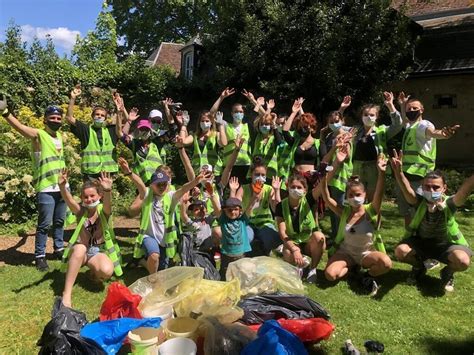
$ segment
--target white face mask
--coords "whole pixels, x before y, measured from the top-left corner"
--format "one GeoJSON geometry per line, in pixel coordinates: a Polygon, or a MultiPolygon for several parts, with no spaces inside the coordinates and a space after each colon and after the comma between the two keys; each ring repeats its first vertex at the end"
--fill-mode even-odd
{"type": "Polygon", "coordinates": [[[208,131],[212,125],[212,123],[210,122],[200,122],[200,128],[204,131],[208,131]]]}
{"type": "Polygon", "coordinates": [[[234,114],[233,112],[233,117],[234,123],[239,123],[243,120],[244,116],[244,113],[240,112],[235,112],[234,114]]]}
{"type": "Polygon", "coordinates": [[[82,206],[87,208],[88,209],[92,209],[96,207],[100,204],[100,199],[98,199],[98,200],[89,204],[87,204],[84,202],[83,201],[82,206]]]}
{"type": "Polygon", "coordinates": [[[105,122],[105,118],[104,117],[100,117],[98,116],[93,118],[94,122],[94,123],[96,126],[100,126],[105,122]]]}
{"type": "Polygon", "coordinates": [[[266,182],[266,176],[255,176],[254,178],[253,176],[252,182],[255,183],[259,182],[264,183],[266,182]]]}
{"type": "Polygon", "coordinates": [[[363,124],[370,127],[374,126],[376,121],[376,116],[374,115],[364,115],[362,118],[363,124]]]}
{"type": "Polygon", "coordinates": [[[338,131],[342,126],[342,123],[340,122],[336,122],[338,123],[331,123],[329,124],[329,128],[334,132],[338,131]]]}
{"type": "Polygon", "coordinates": [[[357,197],[349,198],[348,197],[347,201],[351,207],[358,207],[362,205],[364,203],[365,199],[364,197],[360,196],[355,196],[357,197]]]}
{"type": "Polygon", "coordinates": [[[302,189],[289,189],[288,191],[290,196],[293,198],[297,199],[301,199],[305,194],[305,191],[302,189]]]}

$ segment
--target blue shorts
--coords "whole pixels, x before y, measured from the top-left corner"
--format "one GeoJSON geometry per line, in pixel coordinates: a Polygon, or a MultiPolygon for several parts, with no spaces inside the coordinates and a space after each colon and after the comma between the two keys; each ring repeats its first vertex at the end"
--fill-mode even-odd
{"type": "Polygon", "coordinates": [[[101,245],[92,245],[87,248],[86,257],[87,255],[87,262],[93,257],[101,252],[101,245]]]}
{"type": "Polygon", "coordinates": [[[156,253],[160,255],[159,261],[159,265],[158,270],[162,270],[168,268],[169,264],[169,259],[166,255],[166,248],[159,245],[158,241],[154,238],[149,236],[145,236],[142,243],[142,249],[144,250],[146,259],[148,259],[148,258],[151,254],[156,253]]]}

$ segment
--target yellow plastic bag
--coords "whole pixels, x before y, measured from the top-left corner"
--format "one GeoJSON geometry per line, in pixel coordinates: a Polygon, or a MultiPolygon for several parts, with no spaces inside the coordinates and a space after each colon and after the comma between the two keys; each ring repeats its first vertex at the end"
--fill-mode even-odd
{"type": "MultiPolygon", "coordinates": [[[[198,316],[198,318],[211,316],[215,317],[222,323],[226,324],[234,322],[243,317],[243,310],[236,306],[240,299],[241,294],[240,289],[240,283],[238,279],[235,279],[230,282],[215,281],[202,279],[197,286],[189,290],[191,294],[177,303],[174,307],[176,314],[180,317],[198,316]]],[[[183,292],[187,292],[183,286],[183,292]]],[[[191,287],[189,284],[184,287],[191,287]]]]}
{"type": "Polygon", "coordinates": [[[154,313],[157,309],[175,304],[190,295],[203,278],[204,269],[196,267],[185,267],[179,266],[163,270],[148,276],[139,279],[128,287],[132,292],[143,297],[138,307],[142,315],[147,314],[154,313]]]}
{"type": "Polygon", "coordinates": [[[242,295],[253,295],[265,293],[273,293],[278,291],[282,291],[291,294],[305,294],[304,287],[296,267],[280,259],[264,256],[251,258],[243,258],[229,264],[226,275],[227,282],[238,278],[240,281],[241,291],[242,295]]]}

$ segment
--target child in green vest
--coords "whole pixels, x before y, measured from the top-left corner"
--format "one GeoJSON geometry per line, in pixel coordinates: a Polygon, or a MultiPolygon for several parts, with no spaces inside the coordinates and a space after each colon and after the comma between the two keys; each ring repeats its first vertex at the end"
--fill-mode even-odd
{"type": "Polygon", "coordinates": [[[453,196],[446,196],[447,186],[444,175],[438,170],[427,173],[422,182],[422,196],[418,195],[411,186],[403,171],[402,154],[394,151],[394,156],[391,160],[392,169],[406,201],[416,209],[415,215],[406,229],[405,237],[397,247],[395,253],[398,260],[413,265],[412,272],[408,281],[412,283],[420,280],[426,272],[424,261],[428,259],[434,259],[448,265],[441,270],[441,279],[444,290],[450,292],[454,290],[454,273],[464,271],[469,267],[472,253],[456,222],[454,215],[458,207],[461,207],[474,189],[474,175],[465,180],[463,184],[453,196]]]}
{"type": "Polygon", "coordinates": [[[80,269],[84,265],[88,266],[93,279],[101,282],[110,278],[114,272],[119,276],[123,273],[120,264],[120,252],[114,238],[113,230],[110,226],[109,220],[112,213],[111,202],[112,180],[109,173],[102,173],[97,181],[88,181],[83,184],[81,191],[81,204],[75,201],[67,187],[68,177],[67,171],[63,170],[59,178],[59,186],[61,194],[67,205],[79,222],[74,233],[69,242],[69,247],[64,251],[63,261],[67,266],[63,296],[63,304],[71,308],[72,289],[80,269]]]}
{"type": "Polygon", "coordinates": [[[312,211],[317,202],[315,197],[316,189],[308,193],[308,187],[306,179],[299,174],[294,174],[287,180],[288,193],[288,197],[284,199],[276,206],[275,217],[280,237],[283,243],[283,256],[284,260],[303,269],[305,262],[303,255],[307,255],[311,257],[311,263],[306,278],[307,283],[315,283],[317,275],[316,269],[325,248],[325,237],[320,231],[312,211]]]}
{"type": "MultiPolygon", "coordinates": [[[[379,155],[377,162],[378,175],[375,193],[373,199],[369,204],[365,204],[367,192],[363,183],[356,177],[351,177],[348,182],[345,194],[348,205],[344,206],[339,205],[329,194],[327,177],[323,178],[322,194],[326,204],[340,219],[339,229],[333,246],[329,251],[330,256],[325,271],[326,278],[330,281],[336,281],[345,276],[352,267],[361,267],[368,270],[361,280],[365,291],[373,297],[377,292],[378,286],[375,277],[385,274],[391,269],[392,263],[390,259],[386,254],[383,244],[376,230],[377,216],[379,215],[384,192],[384,184],[387,162],[383,155],[379,155]]],[[[336,162],[339,163],[345,159],[337,157],[336,162]]]]}

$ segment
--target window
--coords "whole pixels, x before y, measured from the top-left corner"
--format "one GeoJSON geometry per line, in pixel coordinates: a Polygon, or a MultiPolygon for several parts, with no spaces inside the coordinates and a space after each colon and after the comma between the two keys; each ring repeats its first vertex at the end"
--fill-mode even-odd
{"type": "Polygon", "coordinates": [[[448,108],[457,108],[457,98],[455,94],[439,94],[434,96],[434,103],[433,108],[437,109],[448,108]]]}
{"type": "Polygon", "coordinates": [[[193,52],[191,51],[184,54],[184,61],[183,59],[184,65],[184,78],[188,80],[192,80],[193,72],[193,52]]]}

